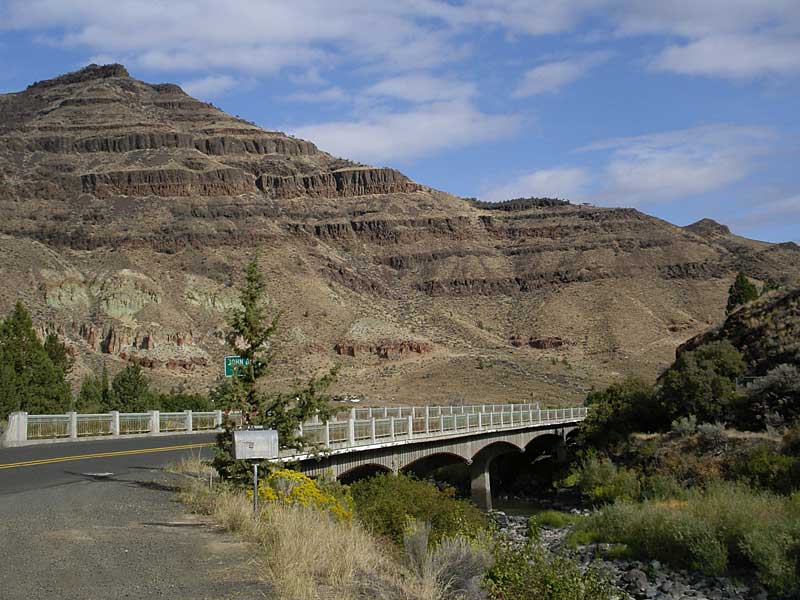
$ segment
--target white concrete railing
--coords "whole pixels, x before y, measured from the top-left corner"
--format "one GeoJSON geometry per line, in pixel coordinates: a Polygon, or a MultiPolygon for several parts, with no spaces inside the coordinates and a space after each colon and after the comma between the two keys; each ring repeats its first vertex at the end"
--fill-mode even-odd
{"type": "Polygon", "coordinates": [[[180,412],[167,412],[153,411],[138,413],[121,413],[117,411],[97,414],[84,414],[73,412],[57,415],[30,415],[24,411],[9,414],[8,425],[0,440],[0,446],[14,446],[52,441],[64,441],[110,437],[149,435],[176,433],[190,433],[215,430],[223,425],[223,411],[197,412],[188,410],[180,412]]]}
{"type": "MultiPolygon", "coordinates": [[[[309,445],[333,450],[394,442],[400,440],[446,437],[481,431],[516,428],[540,424],[576,422],[584,419],[588,410],[584,407],[576,407],[556,409],[541,409],[538,404],[493,405],[353,408],[346,412],[341,412],[325,423],[316,418],[302,425],[299,433],[308,440],[309,445]]],[[[219,429],[223,423],[223,411],[205,411],[121,413],[81,414],[74,412],[58,415],[30,415],[24,412],[13,413],[9,416],[8,425],[0,440],[0,446],[14,446],[55,441],[73,441],[103,438],[192,433],[219,429]]],[[[230,413],[236,423],[241,424],[241,414],[230,413]]]]}
{"type": "MultiPolygon", "coordinates": [[[[574,407],[555,409],[541,409],[538,404],[509,404],[442,407],[406,407],[359,409],[352,409],[347,420],[334,419],[324,423],[315,421],[303,424],[299,432],[311,445],[330,450],[336,450],[436,438],[461,436],[481,432],[551,424],[574,423],[585,419],[588,411],[586,407],[574,407]]],[[[281,457],[299,456],[296,450],[281,451],[281,457]]]]}

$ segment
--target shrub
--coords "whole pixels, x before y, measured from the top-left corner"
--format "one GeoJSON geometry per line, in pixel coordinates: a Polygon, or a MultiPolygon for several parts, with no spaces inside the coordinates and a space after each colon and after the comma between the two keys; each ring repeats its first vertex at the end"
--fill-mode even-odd
{"type": "MultiPolygon", "coordinates": [[[[259,481],[258,495],[260,503],[279,503],[287,505],[295,505],[327,512],[341,520],[351,520],[353,512],[353,506],[352,499],[344,487],[324,482],[319,483],[300,472],[287,469],[279,469],[272,472],[265,478],[259,481]]],[[[253,494],[252,490],[248,490],[247,494],[251,499],[253,494]]]]}
{"type": "Polygon", "coordinates": [[[530,545],[521,549],[509,543],[501,542],[495,546],[494,564],[485,575],[486,586],[490,597],[500,600],[529,600],[533,598],[540,600],[609,600],[617,596],[616,590],[610,583],[591,568],[585,574],[575,561],[561,555],[549,555],[542,547],[530,545]]]}
{"type": "Polygon", "coordinates": [[[682,500],[686,498],[687,494],[686,490],[675,477],[667,474],[660,473],[656,473],[644,478],[642,486],[642,497],[651,500],[670,500],[677,499],[682,500]]]}
{"type": "Polygon", "coordinates": [[[796,489],[800,489],[800,458],[784,455],[774,450],[766,444],[761,444],[750,449],[738,460],[731,463],[729,470],[732,477],[755,487],[771,490],[780,493],[788,493],[796,489]]]}
{"type": "Polygon", "coordinates": [[[735,381],[744,373],[745,363],[741,354],[728,340],[703,345],[694,350],[681,352],[674,363],[659,379],[661,401],[671,418],[693,414],[701,422],[713,422],[725,420],[730,414],[730,406],[737,400],[737,390],[735,381]]]}
{"type": "Polygon", "coordinates": [[[616,500],[629,501],[637,500],[641,493],[641,483],[638,473],[624,467],[615,465],[611,460],[589,457],[582,464],[580,468],[580,474],[577,485],[584,497],[594,503],[602,504],[612,502],[616,500]]]}
{"type": "Polygon", "coordinates": [[[732,569],[753,572],[764,586],[776,593],[791,595],[800,592],[800,495],[784,498],[765,492],[756,492],[741,485],[719,482],[708,485],[706,490],[695,490],[688,494],[686,501],[649,501],[639,504],[618,503],[607,507],[578,526],[590,532],[583,537],[627,545],[635,555],[669,562],[675,566],[699,570],[710,575],[718,575],[732,569]]]}
{"type": "Polygon", "coordinates": [[[671,426],[671,430],[678,435],[682,437],[687,437],[696,433],[697,429],[697,418],[693,415],[687,415],[689,416],[684,416],[672,421],[671,426]]]}
{"type": "Polygon", "coordinates": [[[697,431],[701,444],[711,448],[715,448],[721,445],[725,440],[725,428],[722,423],[716,422],[718,423],[703,423],[697,426],[697,431]]]}
{"type": "Polygon", "coordinates": [[[587,396],[586,404],[592,408],[586,419],[581,425],[581,438],[595,446],[602,446],[623,441],[633,432],[642,431],[657,431],[661,429],[665,416],[651,385],[639,379],[629,378],[621,383],[612,385],[603,390],[590,392],[587,396]]]}
{"type": "Polygon", "coordinates": [[[434,544],[444,538],[460,535],[475,539],[487,526],[485,515],[476,507],[465,500],[457,499],[452,488],[441,491],[431,483],[419,480],[412,476],[384,474],[354,483],[350,487],[355,505],[355,513],[360,520],[376,533],[387,537],[402,545],[405,531],[410,521],[417,520],[431,525],[430,539],[434,544]]]}
{"type": "Polygon", "coordinates": [[[800,418],[800,370],[796,365],[782,364],[772,369],[763,377],[757,379],[748,385],[741,417],[742,426],[750,428],[756,423],[760,428],[773,427],[782,427],[790,424],[800,418]]]}
{"type": "Polygon", "coordinates": [[[782,445],[782,452],[787,455],[800,457],[800,425],[795,425],[794,427],[787,430],[783,436],[782,445]]]}
{"type": "Polygon", "coordinates": [[[466,600],[470,598],[486,598],[481,589],[482,577],[493,563],[489,538],[468,539],[460,535],[442,539],[437,545],[430,542],[430,524],[414,521],[409,524],[404,535],[405,556],[410,569],[417,576],[428,596],[444,600],[466,600]]]}

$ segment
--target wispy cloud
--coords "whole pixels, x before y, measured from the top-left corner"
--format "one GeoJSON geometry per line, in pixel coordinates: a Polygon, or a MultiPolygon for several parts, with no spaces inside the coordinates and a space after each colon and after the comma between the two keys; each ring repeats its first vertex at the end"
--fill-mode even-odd
{"type": "Polygon", "coordinates": [[[341,103],[349,100],[350,96],[342,89],[338,87],[331,87],[326,89],[305,92],[297,92],[287,96],[287,100],[309,103],[341,103]]]}
{"type": "Polygon", "coordinates": [[[426,104],[404,112],[373,112],[361,118],[349,121],[334,121],[286,129],[298,136],[313,140],[322,148],[335,154],[367,162],[382,163],[387,161],[413,159],[435,152],[503,137],[512,134],[521,120],[516,116],[483,113],[468,102],[455,101],[426,104]]]}
{"type": "Polygon", "coordinates": [[[583,56],[565,60],[545,63],[527,71],[513,93],[514,97],[521,98],[546,93],[556,92],[581,78],[590,70],[608,60],[611,56],[610,52],[601,51],[588,54],[583,56]]]}
{"type": "Polygon", "coordinates": [[[465,100],[475,95],[477,90],[475,84],[450,78],[438,77],[422,73],[415,73],[384,79],[366,88],[363,93],[369,96],[388,97],[418,103],[437,101],[460,100],[465,100]]]}
{"type": "Polygon", "coordinates": [[[653,68],[682,74],[716,76],[730,78],[748,78],[771,74],[788,74],[800,71],[800,39],[775,38],[771,36],[738,34],[705,37],[684,45],[672,45],[663,50],[652,63],[653,68]]]}
{"type": "Polygon", "coordinates": [[[776,135],[767,128],[730,125],[714,125],[603,141],[584,147],[584,151],[610,151],[610,157],[600,176],[602,183],[600,192],[617,203],[635,204],[668,201],[718,190],[744,178],[752,172],[756,157],[769,151],[776,135]]]}
{"type": "Polygon", "coordinates": [[[578,201],[583,200],[591,181],[591,176],[585,168],[571,167],[539,170],[516,177],[511,182],[488,189],[482,194],[482,199],[493,201],[500,201],[514,198],[527,197],[557,197],[578,201]]]}
{"type": "Polygon", "coordinates": [[[238,82],[235,78],[225,75],[211,75],[203,78],[190,80],[182,83],[181,86],[187,94],[203,99],[215,98],[236,87],[238,82]]]}

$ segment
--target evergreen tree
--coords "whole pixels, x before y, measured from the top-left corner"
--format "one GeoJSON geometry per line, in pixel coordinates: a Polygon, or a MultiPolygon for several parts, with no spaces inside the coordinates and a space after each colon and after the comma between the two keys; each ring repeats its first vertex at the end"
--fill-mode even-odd
{"type": "Polygon", "coordinates": [[[66,345],[59,340],[58,336],[54,333],[50,333],[45,337],[44,348],[54,365],[62,371],[66,375],[70,373],[74,365],[74,358],[66,345]]]}
{"type": "Polygon", "coordinates": [[[65,378],[65,372],[55,365],[34,331],[32,320],[23,303],[17,302],[15,308],[0,324],[0,406],[0,418],[4,418],[9,412],[21,410],[34,414],[61,413],[69,409],[72,400],[70,388],[65,378]]]}
{"type": "Polygon", "coordinates": [[[140,412],[152,409],[156,399],[149,386],[149,382],[140,365],[134,363],[128,365],[115,375],[111,383],[108,406],[109,410],[116,410],[122,412],[140,412]]]}
{"type": "Polygon", "coordinates": [[[759,292],[755,285],[751,283],[744,273],[739,272],[735,280],[729,289],[728,302],[727,300],[726,314],[732,313],[736,308],[754,300],[759,297],[759,292]]]}
{"type": "Polygon", "coordinates": [[[100,380],[101,404],[103,411],[111,411],[111,394],[109,381],[107,367],[104,362],[100,380]]]}
{"type": "Polygon", "coordinates": [[[100,379],[92,375],[88,375],[83,381],[76,399],[76,411],[86,413],[106,412],[106,407],[104,401],[102,388],[100,379]]]}
{"type": "MultiPolygon", "coordinates": [[[[274,357],[272,339],[277,331],[278,315],[270,316],[265,298],[265,283],[255,258],[246,267],[244,284],[240,292],[241,307],[235,310],[229,321],[230,330],[226,338],[232,349],[245,359],[245,364],[237,368],[232,380],[222,380],[212,394],[212,399],[219,408],[242,410],[246,423],[277,430],[281,448],[301,449],[309,445],[308,441],[298,434],[299,425],[316,415],[324,420],[330,417],[332,411],[327,390],[336,378],[336,367],[322,377],[312,379],[303,385],[299,384],[290,392],[267,392],[263,387],[274,357]]],[[[223,477],[243,480],[249,477],[249,467],[241,461],[234,461],[232,454],[232,431],[229,426],[218,438],[218,449],[215,466],[223,477]]]]}

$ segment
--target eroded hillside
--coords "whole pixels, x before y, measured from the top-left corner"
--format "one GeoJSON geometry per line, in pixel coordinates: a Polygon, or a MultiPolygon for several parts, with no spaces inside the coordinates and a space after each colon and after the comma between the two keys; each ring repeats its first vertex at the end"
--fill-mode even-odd
{"type": "Polygon", "coordinates": [[[80,356],[76,377],[106,361],[112,371],[131,359],[143,363],[159,382],[206,386],[221,373],[225,316],[236,303],[236,287],[245,260],[258,251],[275,309],[282,311],[281,362],[275,370],[276,386],[339,362],[344,364],[339,390],[389,402],[440,401],[572,400],[627,371],[654,375],[673,358],[676,346],[722,319],[728,285],[738,269],[757,279],[788,283],[800,281],[800,248],[793,244],[773,245],[739,238],[711,221],[680,228],[633,210],[526,201],[502,207],[474,203],[415,183],[396,170],[363,165],[330,156],[312,143],[256,127],[186,95],[177,85],[137,82],[120,65],[94,66],[0,97],[0,270],[5,284],[0,291],[0,310],[7,311],[18,297],[29,303],[41,327],[59,330],[80,356]]]}

